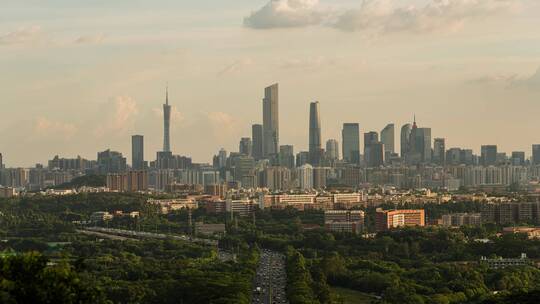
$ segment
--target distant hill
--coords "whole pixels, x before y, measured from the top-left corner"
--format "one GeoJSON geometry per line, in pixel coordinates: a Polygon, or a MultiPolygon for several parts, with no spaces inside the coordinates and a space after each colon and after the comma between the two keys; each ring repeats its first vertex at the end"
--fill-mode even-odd
{"type": "Polygon", "coordinates": [[[75,178],[70,182],[66,183],[53,187],[53,189],[75,189],[79,188],[83,186],[94,187],[102,187],[106,186],[106,176],[104,175],[97,175],[91,174],[93,175],[88,175],[82,176],[75,178]]]}

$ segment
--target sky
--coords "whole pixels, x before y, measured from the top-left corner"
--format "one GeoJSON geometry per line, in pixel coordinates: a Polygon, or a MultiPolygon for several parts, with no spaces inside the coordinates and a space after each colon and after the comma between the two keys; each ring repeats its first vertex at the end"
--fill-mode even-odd
{"type": "Polygon", "coordinates": [[[0,150],[7,166],[32,166],[36,163],[45,163],[54,156],[96,158],[97,152],[110,148],[131,157],[131,134],[145,135],[145,158],[151,161],[162,146],[163,130],[162,111],[167,83],[172,107],[171,145],[174,153],[190,156],[197,162],[209,162],[220,148],[237,152],[240,137],[250,137],[252,123],[262,123],[262,100],[265,86],[280,83],[280,144],[293,144],[296,152],[308,149],[309,102],[320,101],[323,141],[332,138],[340,140],[343,122],[359,122],[362,132],[380,131],[389,123],[396,123],[396,139],[401,125],[411,122],[415,114],[419,127],[432,127],[432,137],[446,137],[447,147],[471,148],[478,153],[482,144],[497,144],[502,151],[531,151],[531,144],[540,142],[540,0],[258,0],[84,0],[0,0],[0,150]]]}

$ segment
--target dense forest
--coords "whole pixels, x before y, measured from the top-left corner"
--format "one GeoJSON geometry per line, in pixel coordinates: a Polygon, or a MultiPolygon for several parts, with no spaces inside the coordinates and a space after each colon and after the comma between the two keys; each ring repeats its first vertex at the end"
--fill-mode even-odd
{"type": "MultiPolygon", "coordinates": [[[[252,283],[259,259],[260,247],[282,252],[286,256],[287,294],[290,303],[347,303],[335,290],[339,288],[363,293],[369,299],[368,303],[524,303],[537,296],[540,288],[540,269],[529,266],[493,270],[478,262],[481,257],[517,257],[523,252],[533,259],[540,259],[540,241],[527,239],[525,235],[496,235],[500,227],[490,226],[449,229],[439,227],[411,228],[379,233],[372,237],[341,233],[329,233],[323,229],[324,215],[319,211],[298,211],[293,209],[257,211],[254,216],[245,218],[208,214],[201,208],[192,213],[193,221],[226,224],[227,232],[219,241],[219,247],[202,245],[171,239],[127,238],[117,239],[81,233],[82,225],[96,211],[140,211],[140,218],[121,217],[97,224],[106,227],[179,235],[190,232],[187,211],[181,210],[165,215],[158,213],[156,208],[147,204],[145,195],[100,193],[53,197],[39,196],[0,200],[0,229],[2,257],[0,296],[3,303],[251,303],[252,283]],[[479,237],[490,241],[478,242],[479,237]]],[[[427,213],[433,215],[451,211],[475,211],[478,204],[459,203],[442,205],[432,204],[425,206],[427,213]]],[[[374,209],[367,209],[368,224],[374,213],[374,209]]]]}

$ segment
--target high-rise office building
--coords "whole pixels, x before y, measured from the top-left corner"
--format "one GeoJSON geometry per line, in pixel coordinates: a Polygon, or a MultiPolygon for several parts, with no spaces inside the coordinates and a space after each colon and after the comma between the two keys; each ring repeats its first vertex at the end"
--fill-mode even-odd
{"type": "Polygon", "coordinates": [[[227,151],[223,148],[218,152],[218,168],[222,168],[226,167],[227,163],[227,159],[228,155],[227,151]]]}
{"type": "Polygon", "coordinates": [[[292,169],[295,167],[295,163],[294,148],[292,145],[282,145],[280,146],[279,159],[279,165],[282,166],[292,169]]]}
{"type": "Polygon", "coordinates": [[[485,166],[489,166],[494,165],[497,163],[497,154],[498,154],[496,145],[485,145],[481,146],[481,164],[485,166]]]}
{"type": "Polygon", "coordinates": [[[372,145],[378,143],[379,141],[378,133],[373,131],[366,133],[364,133],[364,159],[366,166],[370,167],[372,166],[371,155],[371,149],[372,145]]]}
{"type": "Polygon", "coordinates": [[[358,123],[344,123],[342,133],[342,154],[344,160],[350,163],[358,164],[360,159],[360,131],[358,123]]]}
{"type": "Polygon", "coordinates": [[[256,124],[252,125],[252,154],[255,160],[259,160],[263,158],[263,126],[259,124],[256,124]]]}
{"type": "Polygon", "coordinates": [[[511,163],[512,165],[521,166],[525,165],[525,152],[521,151],[513,151],[512,154],[511,159],[511,163]]]}
{"type": "Polygon", "coordinates": [[[433,162],[439,165],[445,166],[446,161],[445,138],[436,138],[434,139],[433,158],[433,162]]]}
{"type": "Polygon", "coordinates": [[[536,145],[532,145],[532,158],[531,160],[533,165],[540,165],[540,144],[534,144],[536,145]]]}
{"type": "Polygon", "coordinates": [[[410,146],[410,136],[412,128],[412,124],[406,124],[402,126],[401,130],[400,139],[400,143],[401,147],[400,148],[401,154],[401,158],[404,160],[408,159],[407,158],[410,146]]]}
{"type": "Polygon", "coordinates": [[[386,126],[380,133],[381,137],[381,141],[384,145],[385,155],[386,158],[390,158],[391,155],[395,153],[395,125],[392,123],[386,126]]]}
{"type": "MultiPolygon", "coordinates": [[[[462,155],[462,150],[459,148],[451,148],[446,151],[446,155],[445,159],[447,164],[452,165],[457,165],[462,164],[461,153],[462,155]]],[[[435,152],[438,149],[434,149],[435,152]]]]}
{"type": "Polygon", "coordinates": [[[120,173],[125,172],[127,167],[126,162],[126,158],[123,157],[122,153],[109,150],[107,150],[102,152],[98,152],[97,158],[97,162],[98,168],[100,174],[116,173],[120,173]]]}
{"type": "Polygon", "coordinates": [[[3,157],[1,152],[0,155],[0,169],[3,169],[4,165],[3,164],[3,157]]]}
{"type": "Polygon", "coordinates": [[[163,151],[167,152],[171,151],[170,148],[170,116],[171,106],[169,105],[168,98],[168,89],[167,87],[166,94],[166,102],[163,106],[164,122],[164,130],[163,151]]]}
{"type": "Polygon", "coordinates": [[[326,153],[327,157],[331,160],[335,160],[339,159],[339,144],[337,140],[333,139],[329,139],[326,143],[326,153]]]}
{"type": "Polygon", "coordinates": [[[247,137],[243,137],[245,138],[241,138],[239,145],[239,153],[244,155],[247,156],[252,156],[252,142],[251,138],[247,137]]]}
{"type": "Polygon", "coordinates": [[[309,133],[309,143],[310,163],[314,165],[318,165],[321,160],[321,126],[319,110],[319,102],[312,102],[310,105],[309,133]]]}
{"type": "Polygon", "coordinates": [[[371,142],[367,148],[366,153],[366,157],[365,162],[367,167],[378,167],[383,165],[384,163],[385,158],[384,145],[382,142],[371,142]]]}
{"type": "Polygon", "coordinates": [[[132,169],[135,170],[143,170],[144,168],[144,137],[141,135],[133,135],[132,138],[132,169]]]}
{"type": "Polygon", "coordinates": [[[263,156],[268,157],[274,155],[274,156],[278,153],[279,145],[279,107],[278,84],[275,84],[266,88],[265,89],[265,96],[263,100],[263,156]]]}
{"type": "Polygon", "coordinates": [[[429,163],[431,162],[431,156],[432,152],[431,147],[431,128],[418,128],[415,119],[414,121],[411,130],[409,142],[408,161],[410,164],[429,163]]]}
{"type": "Polygon", "coordinates": [[[304,165],[298,168],[297,171],[299,184],[299,188],[303,190],[309,190],[313,189],[313,168],[314,167],[309,164],[304,164],[304,165]]]}
{"type": "Polygon", "coordinates": [[[296,156],[296,166],[299,167],[305,164],[309,163],[309,152],[307,151],[300,151],[296,156]]]}

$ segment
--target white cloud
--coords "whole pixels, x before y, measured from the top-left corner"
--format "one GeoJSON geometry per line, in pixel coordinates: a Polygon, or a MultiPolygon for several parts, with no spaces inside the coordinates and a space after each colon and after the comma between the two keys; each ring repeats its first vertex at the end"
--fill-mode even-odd
{"type": "Polygon", "coordinates": [[[396,1],[386,0],[369,0],[364,2],[359,9],[352,9],[347,11],[337,19],[334,25],[336,28],[347,31],[360,31],[367,30],[379,32],[398,32],[402,31],[417,32],[448,31],[455,31],[460,29],[467,21],[478,18],[486,18],[501,13],[517,9],[520,4],[521,0],[432,0],[424,6],[418,7],[413,5],[407,6],[397,6],[396,1]]]}
{"type": "Polygon", "coordinates": [[[338,9],[325,8],[321,6],[317,0],[272,0],[267,4],[244,19],[244,25],[251,28],[260,29],[302,27],[316,25],[327,25],[345,31],[369,31],[378,33],[399,32],[411,32],[456,31],[462,28],[466,22],[475,19],[486,18],[501,13],[506,13],[518,9],[524,0],[431,0],[423,6],[412,5],[410,1],[384,0],[364,0],[358,8],[345,9],[338,13],[338,9]]]}
{"type": "Polygon", "coordinates": [[[270,2],[244,19],[244,25],[251,28],[260,29],[281,28],[300,27],[320,24],[328,18],[329,12],[320,7],[318,0],[271,0],[270,2]]]}
{"type": "Polygon", "coordinates": [[[42,33],[41,27],[37,26],[32,26],[28,27],[22,27],[14,31],[9,32],[4,34],[0,34],[0,45],[8,45],[21,44],[32,41],[38,38],[42,33]]]}
{"type": "Polygon", "coordinates": [[[224,137],[228,137],[236,133],[237,126],[237,122],[234,117],[229,114],[222,112],[211,112],[206,114],[207,115],[207,119],[212,129],[213,134],[215,139],[223,139],[224,137]]]}
{"type": "Polygon", "coordinates": [[[37,136],[42,137],[60,136],[63,139],[70,139],[78,132],[78,128],[74,124],[57,121],[53,121],[44,117],[40,117],[35,120],[34,125],[34,132],[37,136]]]}
{"type": "Polygon", "coordinates": [[[105,120],[101,125],[97,127],[94,133],[95,137],[102,137],[107,133],[111,133],[115,135],[121,135],[132,129],[135,122],[135,119],[139,112],[137,103],[129,96],[118,96],[106,103],[102,110],[105,114],[105,120]]]}

